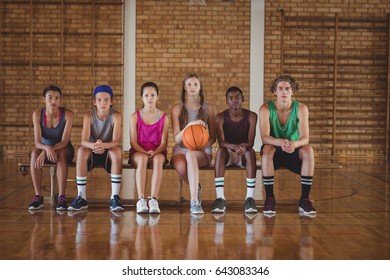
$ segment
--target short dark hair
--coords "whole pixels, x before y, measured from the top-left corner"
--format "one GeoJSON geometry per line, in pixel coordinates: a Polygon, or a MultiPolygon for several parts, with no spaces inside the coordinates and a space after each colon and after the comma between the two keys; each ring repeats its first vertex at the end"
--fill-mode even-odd
{"type": "Polygon", "coordinates": [[[62,92],[61,92],[60,88],[54,85],[51,85],[47,87],[43,90],[43,97],[45,97],[46,93],[50,91],[56,91],[61,94],[59,95],[62,96],[62,92]]]}
{"type": "Polygon", "coordinates": [[[231,92],[236,92],[238,91],[241,95],[243,100],[244,100],[244,96],[242,91],[239,87],[235,86],[232,86],[228,88],[225,95],[227,98],[228,93],[231,92]]]}
{"type": "Polygon", "coordinates": [[[300,85],[297,80],[293,77],[289,75],[281,75],[275,79],[272,84],[271,89],[272,92],[275,92],[278,84],[279,82],[284,81],[288,82],[291,86],[293,93],[296,93],[299,89],[300,85]]]}
{"type": "Polygon", "coordinates": [[[146,87],[151,87],[155,89],[157,93],[157,97],[159,94],[159,90],[157,84],[156,84],[153,82],[145,82],[141,87],[141,93],[140,91],[141,97],[143,96],[143,92],[146,87]]]}

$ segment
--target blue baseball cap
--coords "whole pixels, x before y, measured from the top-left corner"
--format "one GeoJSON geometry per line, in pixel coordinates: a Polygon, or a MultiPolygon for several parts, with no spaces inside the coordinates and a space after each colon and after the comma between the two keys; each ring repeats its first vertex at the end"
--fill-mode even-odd
{"type": "Polygon", "coordinates": [[[113,96],[113,92],[110,86],[106,85],[100,85],[96,87],[94,91],[94,97],[97,93],[102,92],[106,92],[110,94],[112,98],[113,96]]]}

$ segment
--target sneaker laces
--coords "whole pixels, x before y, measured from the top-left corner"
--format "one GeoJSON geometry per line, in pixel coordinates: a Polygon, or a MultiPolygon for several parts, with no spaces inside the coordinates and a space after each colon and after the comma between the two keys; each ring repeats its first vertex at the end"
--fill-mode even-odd
{"type": "Polygon", "coordinates": [[[145,199],[144,198],[140,198],[138,201],[139,204],[143,207],[147,206],[147,203],[145,199]]]}
{"type": "Polygon", "coordinates": [[[61,204],[66,203],[66,197],[64,195],[60,195],[58,198],[58,203],[61,204]]]}
{"type": "Polygon", "coordinates": [[[215,207],[219,208],[223,208],[224,204],[223,206],[223,199],[222,198],[218,198],[215,202],[215,207]]]}
{"type": "Polygon", "coordinates": [[[117,204],[122,202],[121,201],[121,200],[119,196],[118,195],[114,195],[113,198],[116,204],[117,202],[117,204]]]}
{"type": "Polygon", "coordinates": [[[34,195],[33,202],[42,202],[42,200],[41,196],[37,195],[35,197],[34,195]]]}

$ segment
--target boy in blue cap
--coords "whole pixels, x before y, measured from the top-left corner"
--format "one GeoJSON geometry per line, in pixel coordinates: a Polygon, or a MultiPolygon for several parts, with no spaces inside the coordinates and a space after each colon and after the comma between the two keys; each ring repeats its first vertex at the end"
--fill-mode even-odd
{"type": "Polygon", "coordinates": [[[111,174],[111,180],[112,190],[110,202],[110,207],[111,211],[124,211],[123,205],[119,195],[121,185],[122,169],[122,151],[120,147],[121,135],[121,127],[122,117],[120,112],[116,111],[112,108],[113,98],[112,88],[107,85],[100,85],[95,88],[94,93],[94,103],[95,107],[84,115],[81,143],[77,153],[76,172],[76,178],[78,194],[67,210],[74,211],[84,210],[88,208],[86,197],[87,172],[92,170],[96,166],[103,166],[107,173],[111,174]]]}

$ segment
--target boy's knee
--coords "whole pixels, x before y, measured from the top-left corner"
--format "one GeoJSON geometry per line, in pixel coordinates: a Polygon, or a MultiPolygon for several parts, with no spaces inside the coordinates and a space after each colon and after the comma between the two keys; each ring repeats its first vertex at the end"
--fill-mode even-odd
{"type": "Polygon", "coordinates": [[[244,155],[245,155],[245,157],[248,162],[251,161],[255,161],[256,159],[256,154],[254,150],[255,149],[250,148],[252,149],[247,150],[244,155]]]}
{"type": "Polygon", "coordinates": [[[307,146],[301,147],[300,152],[302,153],[302,157],[305,158],[314,158],[314,151],[312,147],[308,145],[307,146]]]}
{"type": "Polygon", "coordinates": [[[117,160],[122,158],[122,150],[119,148],[116,147],[109,150],[110,159],[111,158],[113,160],[117,160]]]}
{"type": "Polygon", "coordinates": [[[276,149],[273,145],[267,145],[269,144],[265,145],[264,144],[262,151],[262,156],[265,157],[273,157],[274,154],[276,149]]]}
{"type": "Polygon", "coordinates": [[[86,157],[87,155],[87,158],[90,154],[91,150],[87,148],[83,147],[80,147],[77,152],[77,157],[86,157]]]}

